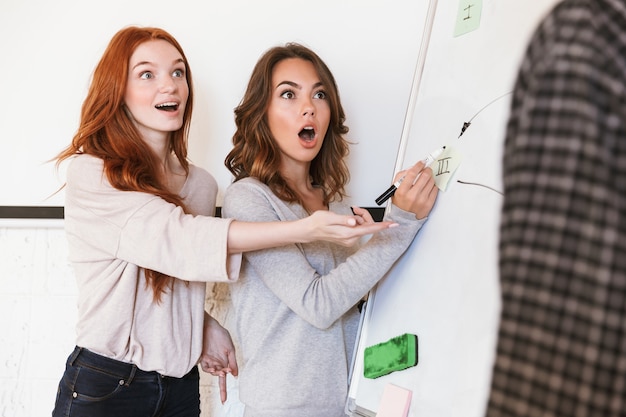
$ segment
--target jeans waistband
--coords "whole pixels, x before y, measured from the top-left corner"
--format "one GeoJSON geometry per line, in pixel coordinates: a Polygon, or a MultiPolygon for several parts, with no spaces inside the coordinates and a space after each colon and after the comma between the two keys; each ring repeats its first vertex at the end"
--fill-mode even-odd
{"type": "Polygon", "coordinates": [[[117,377],[124,381],[124,385],[129,385],[134,378],[141,377],[150,377],[161,376],[157,371],[143,371],[133,364],[124,362],[109,358],[93,352],[81,347],[76,346],[74,350],[68,359],[69,365],[81,365],[95,369],[107,374],[117,377]]]}

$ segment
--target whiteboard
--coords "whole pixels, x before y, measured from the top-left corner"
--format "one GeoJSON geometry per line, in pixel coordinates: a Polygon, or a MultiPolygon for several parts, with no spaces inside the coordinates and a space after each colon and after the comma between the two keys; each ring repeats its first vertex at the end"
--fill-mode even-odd
{"type": "Polygon", "coordinates": [[[222,163],[230,149],[234,125],[233,110],[242,98],[250,74],[258,58],[269,47],[289,41],[297,41],[314,49],[326,62],[336,77],[350,130],[347,136],[353,144],[348,162],[352,177],[347,190],[356,205],[371,206],[378,190],[388,185],[398,150],[418,50],[415,46],[422,32],[421,17],[424,1],[400,0],[389,2],[369,0],[321,0],[313,3],[297,0],[190,0],[170,1],[110,0],[103,2],[67,0],[0,1],[0,78],[3,92],[0,107],[3,151],[0,155],[0,206],[63,206],[63,193],[49,197],[64,181],[63,168],[58,176],[48,161],[69,143],[78,126],[80,111],[93,70],[113,34],[126,25],[161,26],[176,37],[183,46],[192,70],[196,99],[190,134],[190,160],[213,174],[219,184],[218,206],[232,177],[222,163]]]}
{"type": "Polygon", "coordinates": [[[484,415],[490,384],[491,368],[495,351],[499,310],[499,298],[497,254],[500,209],[502,201],[501,155],[513,84],[529,37],[540,20],[555,1],[523,2],[508,0],[441,1],[431,0],[431,7],[435,7],[423,69],[418,72],[419,84],[412,111],[408,114],[395,170],[406,168],[441,146],[455,149],[462,158],[445,191],[441,191],[431,215],[408,250],[371,293],[364,313],[346,409],[347,414],[373,416],[378,408],[385,385],[391,383],[413,391],[409,416],[452,417],[475,417],[484,415]],[[418,335],[419,361],[417,366],[374,379],[363,378],[363,349],[404,333],[412,333],[418,335]],[[471,15],[478,23],[477,27],[463,34],[454,34],[467,14],[466,5],[481,6],[480,15],[471,15]],[[471,124],[459,139],[463,123],[471,120],[471,124]]]}

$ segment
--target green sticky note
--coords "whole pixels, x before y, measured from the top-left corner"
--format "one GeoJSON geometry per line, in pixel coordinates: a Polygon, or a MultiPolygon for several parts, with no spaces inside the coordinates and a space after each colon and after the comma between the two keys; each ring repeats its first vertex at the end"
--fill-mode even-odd
{"type": "Polygon", "coordinates": [[[372,346],[366,347],[364,351],[364,377],[372,379],[388,374],[392,372],[402,370],[417,365],[418,361],[418,348],[417,335],[406,333],[389,340],[372,346]]]}
{"type": "Polygon", "coordinates": [[[480,25],[480,21],[482,9],[482,0],[459,0],[459,8],[457,14],[454,32],[455,37],[462,35],[477,29],[480,25]]]}

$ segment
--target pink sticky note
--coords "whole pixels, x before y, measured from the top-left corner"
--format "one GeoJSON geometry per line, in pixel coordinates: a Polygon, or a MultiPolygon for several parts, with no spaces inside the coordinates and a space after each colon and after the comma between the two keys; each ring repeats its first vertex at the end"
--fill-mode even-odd
{"type": "Polygon", "coordinates": [[[385,386],[379,409],[375,417],[407,417],[412,395],[412,391],[390,383],[385,386]]]}

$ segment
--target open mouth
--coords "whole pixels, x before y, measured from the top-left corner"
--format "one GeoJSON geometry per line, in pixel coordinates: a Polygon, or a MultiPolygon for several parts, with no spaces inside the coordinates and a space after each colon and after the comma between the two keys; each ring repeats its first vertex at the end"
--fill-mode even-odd
{"type": "Polygon", "coordinates": [[[177,103],[173,102],[166,102],[168,103],[164,103],[156,105],[156,109],[165,111],[170,112],[172,112],[177,110],[179,106],[177,103]]]}
{"type": "Polygon", "coordinates": [[[298,135],[302,140],[307,141],[311,141],[314,139],[315,135],[315,130],[311,127],[305,127],[300,131],[298,135]]]}

